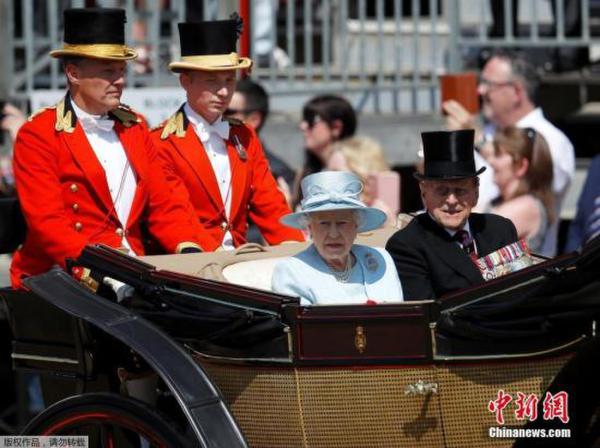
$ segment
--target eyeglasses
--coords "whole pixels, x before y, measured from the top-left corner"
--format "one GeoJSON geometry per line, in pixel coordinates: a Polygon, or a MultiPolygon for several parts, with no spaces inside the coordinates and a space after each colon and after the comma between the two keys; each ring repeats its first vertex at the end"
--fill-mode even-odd
{"type": "Polygon", "coordinates": [[[501,82],[489,80],[482,77],[479,80],[479,84],[480,86],[484,86],[489,89],[499,88],[508,86],[514,84],[513,80],[501,82]]]}

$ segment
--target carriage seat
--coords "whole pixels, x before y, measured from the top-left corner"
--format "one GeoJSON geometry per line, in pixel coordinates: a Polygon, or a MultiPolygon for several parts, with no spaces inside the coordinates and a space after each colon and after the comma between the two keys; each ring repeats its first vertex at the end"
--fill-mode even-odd
{"type": "Polygon", "coordinates": [[[241,285],[264,290],[271,291],[271,280],[274,269],[277,263],[287,257],[282,256],[280,257],[270,258],[246,261],[236,263],[225,266],[222,270],[222,274],[228,282],[241,285]]]}

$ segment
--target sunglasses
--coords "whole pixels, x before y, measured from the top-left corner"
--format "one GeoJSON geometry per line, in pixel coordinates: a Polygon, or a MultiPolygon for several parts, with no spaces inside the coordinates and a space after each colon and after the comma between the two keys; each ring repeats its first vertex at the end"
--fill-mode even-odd
{"type": "Polygon", "coordinates": [[[308,128],[312,128],[317,124],[324,121],[318,114],[314,113],[305,113],[303,117],[303,122],[307,122],[308,128]]]}

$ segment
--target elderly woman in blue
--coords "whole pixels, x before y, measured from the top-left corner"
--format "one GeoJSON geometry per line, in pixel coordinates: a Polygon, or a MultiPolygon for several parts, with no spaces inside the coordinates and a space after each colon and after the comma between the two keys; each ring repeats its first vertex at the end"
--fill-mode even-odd
{"type": "Polygon", "coordinates": [[[314,243],[299,254],[281,261],[275,267],[272,279],[272,290],[279,293],[300,297],[302,305],[331,304],[356,304],[398,302],[403,300],[402,289],[395,266],[389,254],[382,248],[375,248],[354,244],[357,233],[376,229],[385,222],[386,216],[383,211],[365,206],[359,198],[363,186],[358,177],[349,172],[324,171],[305,177],[302,182],[303,199],[300,212],[289,214],[281,218],[282,222],[290,227],[309,230],[314,243]]]}

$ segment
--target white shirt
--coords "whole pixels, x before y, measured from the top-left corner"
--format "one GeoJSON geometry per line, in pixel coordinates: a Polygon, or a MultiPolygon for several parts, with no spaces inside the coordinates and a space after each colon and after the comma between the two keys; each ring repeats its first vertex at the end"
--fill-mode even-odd
{"type": "MultiPolygon", "coordinates": [[[[219,189],[224,208],[225,216],[229,219],[231,207],[232,186],[231,183],[231,169],[225,138],[228,138],[228,123],[219,118],[211,125],[197,113],[186,103],[184,106],[184,111],[193,127],[196,134],[202,143],[212,167],[219,189]],[[214,129],[215,126],[227,129],[227,136],[219,135],[214,129]]],[[[228,250],[234,249],[232,233],[227,230],[221,243],[222,248],[228,250]]]]}
{"type": "Polygon", "coordinates": [[[137,185],[133,170],[130,165],[123,147],[114,129],[104,130],[99,128],[94,124],[103,118],[97,115],[91,115],[80,108],[71,100],[72,107],[82,127],[87,139],[104,171],[107,183],[117,216],[124,231],[122,239],[123,246],[130,250],[131,254],[135,255],[126,238],[126,227],[137,185]]]}
{"type": "Polygon", "coordinates": [[[494,180],[494,171],[490,164],[489,164],[479,152],[475,151],[474,154],[475,165],[477,170],[485,166],[486,170],[482,172],[479,176],[480,181],[479,186],[479,196],[477,206],[475,207],[475,211],[482,212],[488,208],[492,201],[498,197],[500,193],[499,189],[494,180]]]}

